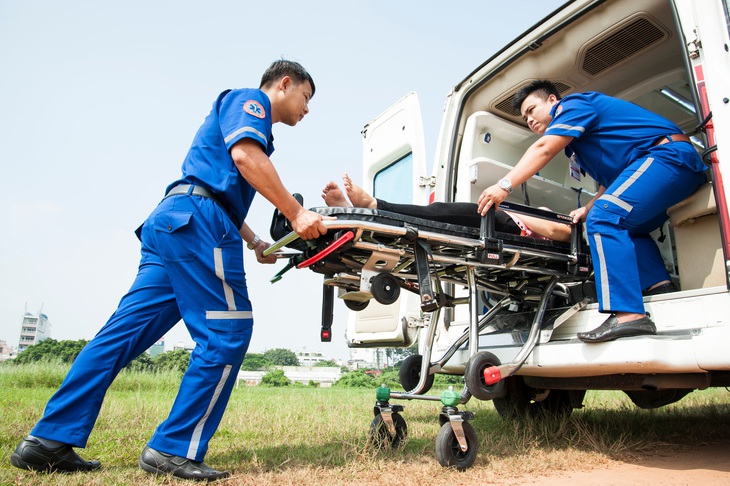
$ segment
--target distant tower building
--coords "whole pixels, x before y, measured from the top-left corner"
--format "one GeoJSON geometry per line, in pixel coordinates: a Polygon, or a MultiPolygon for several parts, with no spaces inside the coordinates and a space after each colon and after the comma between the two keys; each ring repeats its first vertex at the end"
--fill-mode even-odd
{"type": "Polygon", "coordinates": [[[158,341],[149,348],[148,352],[151,357],[154,358],[159,355],[165,352],[164,347],[165,346],[164,341],[164,337],[158,341]]]}
{"type": "Polygon", "coordinates": [[[46,315],[40,311],[35,315],[30,313],[26,310],[22,323],[19,345],[18,346],[18,354],[33,344],[34,345],[50,337],[51,333],[51,324],[46,315]]]}

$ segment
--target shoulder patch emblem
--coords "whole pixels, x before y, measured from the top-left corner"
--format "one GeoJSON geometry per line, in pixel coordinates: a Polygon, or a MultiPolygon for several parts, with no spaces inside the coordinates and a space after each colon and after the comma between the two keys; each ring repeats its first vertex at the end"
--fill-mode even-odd
{"type": "Polygon", "coordinates": [[[266,118],[266,113],[264,107],[257,101],[253,100],[249,100],[244,103],[243,107],[243,111],[255,117],[262,119],[266,118]]]}

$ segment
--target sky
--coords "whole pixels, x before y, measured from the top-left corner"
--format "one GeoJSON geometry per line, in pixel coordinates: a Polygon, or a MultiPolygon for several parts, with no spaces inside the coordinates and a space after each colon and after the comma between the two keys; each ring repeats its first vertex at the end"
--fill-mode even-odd
{"type": "MultiPolygon", "coordinates": [[[[0,339],[17,348],[23,313],[43,311],[51,321],[53,339],[91,339],[109,318],[136,275],[140,252],[134,231],[161,200],[167,185],[179,177],[181,163],[197,130],[221,90],[257,86],[268,64],[283,57],[302,63],[313,77],[317,89],[306,118],[296,126],[274,125],[276,151],[271,157],[286,188],[304,195],[305,206],[321,206],[321,188],[345,172],[361,183],[362,127],[400,98],[414,90],[420,101],[430,171],[446,96],[452,87],[502,47],[562,4],[562,0],[463,0],[456,2],[414,0],[270,2],[234,0],[132,0],[121,2],[34,0],[0,0],[0,321],[0,339]]],[[[256,324],[249,352],[278,348],[321,353],[327,358],[348,359],[349,353],[344,336],[348,309],[336,301],[332,343],[320,343],[322,276],[307,270],[291,270],[276,285],[268,282],[285,264],[261,265],[250,254],[245,264],[256,324]]],[[[247,223],[266,240],[274,207],[260,195],[254,202],[247,223]]],[[[168,350],[176,343],[193,343],[181,322],[165,337],[168,350]]]]}

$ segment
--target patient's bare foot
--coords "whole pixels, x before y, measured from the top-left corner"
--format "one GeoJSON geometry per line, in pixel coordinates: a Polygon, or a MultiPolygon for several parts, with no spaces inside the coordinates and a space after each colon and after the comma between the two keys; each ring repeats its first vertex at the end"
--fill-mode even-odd
{"type": "Polygon", "coordinates": [[[353,183],[346,172],[343,176],[343,181],[347,195],[354,206],[357,207],[377,209],[377,200],[372,196],[366,192],[360,187],[353,183]]]}
{"type": "Polygon", "coordinates": [[[330,181],[325,187],[322,191],[322,197],[327,205],[327,206],[332,207],[351,207],[350,203],[346,199],[343,192],[335,182],[330,181]]]}

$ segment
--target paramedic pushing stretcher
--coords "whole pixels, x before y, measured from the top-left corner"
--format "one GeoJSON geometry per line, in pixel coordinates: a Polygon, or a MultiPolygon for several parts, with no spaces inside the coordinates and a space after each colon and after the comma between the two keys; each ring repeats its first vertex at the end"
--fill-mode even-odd
{"type": "Polygon", "coordinates": [[[293,229],[304,239],[316,238],[327,231],[319,214],[303,209],[282,184],[269,158],[273,150],[272,124],[280,122],[294,127],[309,112],[308,104],[315,90],[312,78],[300,64],[283,60],[274,62],[264,74],[259,89],[231,89],[220,94],[196,136],[182,166],[182,178],[169,186],[165,197],[137,232],[142,244],[140,269],[130,291],[123,297],[114,315],[78,356],[60,388],[48,403],[43,417],[10,457],[15,467],[44,471],[84,471],[100,468],[99,461],[85,461],[74,452],[73,447],[85,447],[108,387],[121,369],[155,343],[182,318],[196,345],[169,416],[157,429],[139,459],[139,466],[147,472],[169,474],[186,479],[213,480],[228,476],[228,472],[212,469],[203,462],[210,440],[219,425],[252,335],[253,317],[244,274],[244,240],[262,263],[274,263],[277,257],[261,254],[268,246],[244,223],[253,197],[259,191],[291,221],[293,229]]]}
{"type": "Polygon", "coordinates": [[[645,313],[642,296],[676,290],[663,263],[659,250],[649,233],[662,225],[667,219],[666,209],[690,196],[706,181],[704,164],[686,135],[673,123],[634,104],[595,92],[572,94],[561,100],[558,90],[550,81],[533,82],[520,90],[513,100],[513,107],[519,110],[532,131],[542,136],[528,149],[513,169],[498,183],[484,190],[478,201],[480,214],[484,215],[492,205],[499,205],[514,188],[534,175],[562,150],[578,166],[601,184],[597,194],[587,205],[570,213],[574,222],[586,221],[599,301],[599,311],[612,315],[596,329],[577,335],[584,342],[604,342],[622,337],[656,333],[655,325],[645,313]]]}

